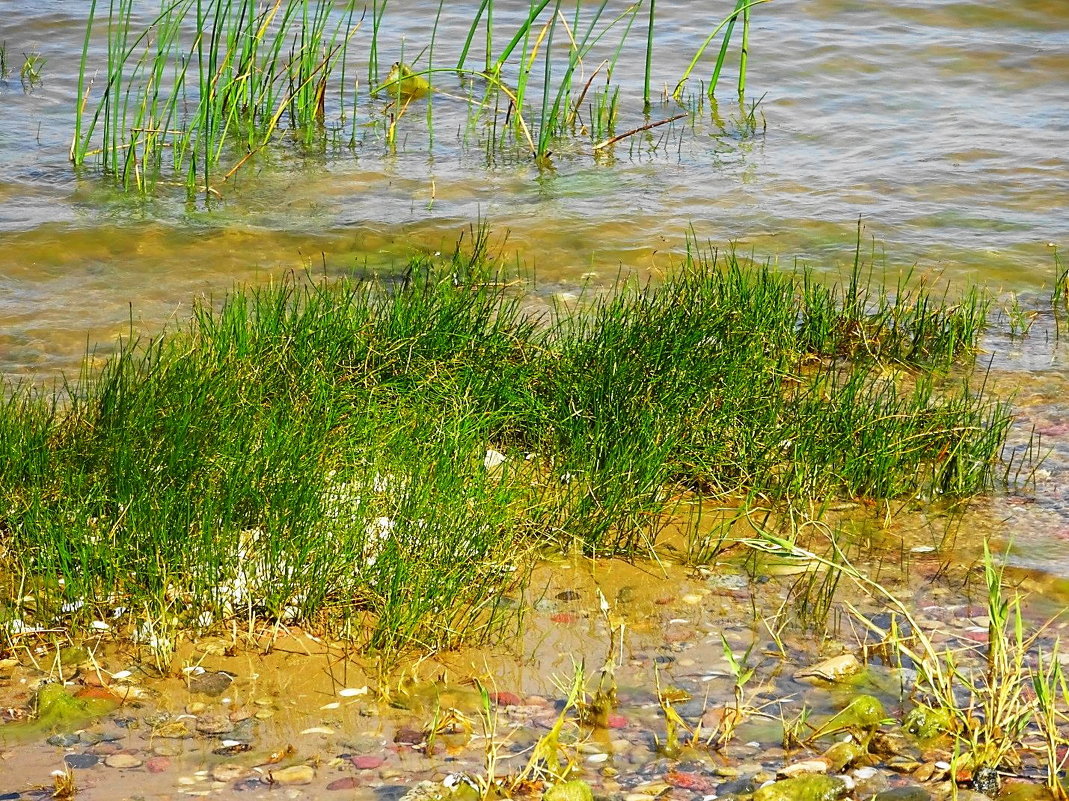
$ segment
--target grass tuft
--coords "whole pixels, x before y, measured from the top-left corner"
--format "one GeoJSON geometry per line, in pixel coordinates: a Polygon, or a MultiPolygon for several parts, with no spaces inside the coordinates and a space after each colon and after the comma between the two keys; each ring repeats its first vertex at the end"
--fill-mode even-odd
{"type": "Polygon", "coordinates": [[[782,505],[840,496],[928,498],[969,496],[992,486],[1009,420],[1007,408],[970,384],[966,374],[984,318],[982,297],[968,293],[957,303],[900,285],[892,294],[852,277],[848,287],[823,287],[808,273],[782,273],[694,247],[676,272],[656,287],[628,285],[543,318],[533,314],[487,253],[484,236],[442,263],[413,261],[404,275],[390,280],[321,282],[293,277],[270,286],[237,290],[220,305],[201,304],[187,327],[146,341],[125,341],[103,369],[56,393],[11,388],[0,408],[0,528],[14,575],[28,577],[34,595],[12,586],[0,619],[72,622],[123,621],[166,645],[168,630],[209,627],[225,620],[303,621],[342,632],[373,649],[438,648],[494,636],[511,618],[505,594],[522,576],[523,556],[532,549],[577,544],[594,553],[648,550],[683,496],[758,494],[782,505]]]}

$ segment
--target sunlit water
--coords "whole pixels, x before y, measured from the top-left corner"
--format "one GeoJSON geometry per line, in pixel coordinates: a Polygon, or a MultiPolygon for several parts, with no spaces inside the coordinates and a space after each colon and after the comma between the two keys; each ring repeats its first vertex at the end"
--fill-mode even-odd
{"type": "MultiPolygon", "coordinates": [[[[851,259],[858,217],[880,265],[943,274],[958,285],[970,279],[1004,290],[1041,293],[1055,275],[1052,244],[1069,244],[1069,6],[1060,0],[895,0],[778,0],[755,8],[746,106],[757,103],[756,129],[745,126],[726,77],[719,109],[704,106],[693,119],[630,138],[596,159],[589,142],[562,143],[547,169],[516,153],[491,159],[475,137],[463,136],[470,109],[449,95],[460,89],[455,78],[443,78],[434,102],[433,140],[423,105],[402,120],[395,151],[383,139],[382,101],[365,102],[356,146],[259,160],[223,188],[221,201],[186,204],[179,191],[148,201],[125,197],[88,169],[77,176],[67,161],[87,0],[0,0],[0,33],[9,72],[0,83],[0,374],[46,381],[76,367],[88,344],[106,349],[117,334],[181,323],[194,296],[223,293],[236,281],[262,280],[293,268],[339,270],[447,248],[475,220],[486,221],[535,267],[545,292],[590,280],[610,282],[622,269],[655,272],[668,268],[690,234],[790,264],[799,258],[822,270],[838,270],[851,259]],[[45,58],[39,85],[25,85],[18,75],[25,53],[45,58]]],[[[992,519],[1008,521],[1024,562],[1069,575],[1069,519],[1062,487],[1069,431],[1062,399],[1067,376],[1064,353],[1040,335],[1022,343],[992,339],[1004,384],[1019,388],[1022,420],[1036,425],[1054,451],[1033,500],[996,498],[992,519]]],[[[659,87],[672,85],[729,3],[659,2],[654,72],[659,87]]],[[[382,63],[420,52],[430,40],[436,1],[392,0],[381,30],[382,63]]],[[[621,131],[641,124],[642,36],[635,36],[612,78],[623,88],[621,131]]],[[[437,63],[454,61],[477,1],[448,2],[437,34],[437,63]]],[[[504,31],[527,11],[527,0],[498,0],[497,25],[504,31]]],[[[369,37],[366,24],[353,39],[354,71],[360,75],[369,37]]],[[[676,114],[678,105],[660,100],[649,113],[652,121],[676,114]]],[[[97,81],[105,61],[99,41],[92,57],[97,81]]]]}

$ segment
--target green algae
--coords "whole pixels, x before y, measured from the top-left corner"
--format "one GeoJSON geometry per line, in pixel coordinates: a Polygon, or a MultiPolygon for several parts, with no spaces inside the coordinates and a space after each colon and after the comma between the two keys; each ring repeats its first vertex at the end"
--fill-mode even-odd
{"type": "Polygon", "coordinates": [[[69,694],[60,683],[45,683],[38,689],[35,701],[37,715],[32,720],[7,724],[0,729],[0,738],[7,740],[31,739],[50,733],[74,731],[115,710],[120,702],[114,698],[89,696],[79,697],[69,694]]]}
{"type": "Polygon", "coordinates": [[[754,801],[835,801],[847,794],[849,788],[846,782],[838,777],[823,775],[808,775],[781,780],[757,789],[754,795],[754,801]]]}

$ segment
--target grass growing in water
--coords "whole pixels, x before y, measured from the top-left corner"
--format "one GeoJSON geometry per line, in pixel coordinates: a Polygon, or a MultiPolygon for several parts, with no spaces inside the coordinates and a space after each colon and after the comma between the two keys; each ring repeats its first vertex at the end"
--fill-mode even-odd
{"type": "Polygon", "coordinates": [[[131,0],[93,1],[90,5],[78,82],[71,159],[78,166],[97,160],[102,171],[127,189],[148,192],[167,184],[181,185],[189,195],[217,195],[238,170],[270,146],[355,148],[365,129],[380,132],[386,150],[396,148],[398,124],[414,99],[427,104],[427,139],[434,141],[433,103],[436,92],[464,102],[475,138],[490,157],[533,158],[545,166],[554,152],[573,151],[587,139],[595,156],[619,141],[688,115],[681,102],[684,86],[714,38],[722,32],[710,98],[730,50],[736,18],[744,22],[738,94],[744,93],[751,6],[768,0],[728,5],[709,16],[712,32],[699,48],[657,121],[650,118],[657,18],[654,0],[632,4],[532,1],[526,13],[484,0],[469,20],[442,3],[427,6],[429,39],[399,46],[389,38],[413,27],[412,11],[391,14],[386,0],[377,0],[359,16],[354,3],[329,0],[280,0],[266,4],[248,0],[167,0],[151,16],[131,0]],[[614,78],[620,60],[644,61],[642,86],[620,85],[614,78]],[[620,135],[615,129],[619,108],[636,101],[635,127],[620,135]],[[399,83],[416,79],[429,83],[421,98],[409,97],[399,83]],[[478,62],[470,52],[481,32],[485,41],[485,57],[478,62]],[[104,49],[107,61],[94,80],[96,49],[104,49]],[[467,28],[462,45],[444,33],[467,28]],[[367,85],[361,88],[351,77],[367,73],[367,85]]]}
{"type": "Polygon", "coordinates": [[[780,273],[695,247],[673,275],[659,286],[629,286],[540,320],[503,281],[480,239],[442,265],[415,260],[402,280],[328,283],[294,280],[232,294],[218,310],[202,305],[188,327],[143,343],[125,342],[103,368],[57,394],[9,391],[0,411],[0,531],[15,577],[1,613],[10,632],[55,621],[125,620],[141,640],[163,645],[175,628],[206,628],[222,620],[307,620],[377,649],[439,648],[492,635],[509,621],[504,596],[530,549],[579,543],[591,553],[626,552],[649,547],[681,494],[759,493],[783,503],[833,496],[965,497],[990,487],[1009,421],[1007,409],[944,370],[970,362],[986,308],[981,297],[968,293],[957,305],[902,285],[893,295],[864,283],[858,269],[843,288],[823,287],[805,273],[780,273]]]}

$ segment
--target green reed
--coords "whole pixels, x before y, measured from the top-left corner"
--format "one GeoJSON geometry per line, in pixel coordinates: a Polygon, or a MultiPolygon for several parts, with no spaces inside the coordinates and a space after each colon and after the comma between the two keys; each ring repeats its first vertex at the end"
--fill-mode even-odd
{"type": "Polygon", "coordinates": [[[710,100],[714,97],[721,72],[727,57],[736,21],[741,15],[743,19],[743,33],[740,54],[740,70],[738,87],[740,99],[745,91],[746,70],[748,62],[750,10],[754,7],[770,0],[738,0],[734,11],[720,22],[707,36],[679,80],[673,92],[673,96],[677,100],[681,98],[686,83],[709,47],[719,33],[723,31],[720,47],[712,75],[706,91],[710,100]]]}
{"type": "Polygon", "coordinates": [[[110,0],[106,18],[99,18],[97,2],[91,4],[78,79],[78,101],[70,159],[79,166],[92,155],[99,155],[101,168],[125,187],[145,190],[172,173],[183,177],[187,192],[210,192],[285,128],[305,142],[325,123],[328,83],[345,59],[351,35],[352,9],[332,20],[335,3],[304,0],[264,5],[252,0],[179,0],[162,5],[159,14],[140,30],[135,29],[136,8],[132,0],[110,0]],[[97,27],[106,28],[107,78],[96,99],[86,82],[91,44],[97,27]]]}
{"type": "MultiPolygon", "coordinates": [[[[441,263],[414,260],[403,274],[376,281],[292,280],[233,294],[218,307],[202,303],[187,327],[144,341],[124,340],[104,366],[55,393],[8,388],[0,411],[0,520],[12,575],[25,576],[34,588],[35,621],[76,623],[115,617],[143,629],[208,628],[222,621],[304,620],[377,649],[439,648],[492,635],[509,621],[501,598],[520,577],[528,550],[579,543],[590,552],[635,552],[649,548],[681,497],[754,493],[785,506],[834,497],[966,498],[993,485],[1010,415],[966,376],[984,320],[982,298],[968,294],[953,303],[899,285],[893,294],[852,277],[845,287],[821,289],[808,273],[784,273],[696,247],[662,285],[628,286],[534,318],[489,255],[482,235],[441,263]]],[[[0,601],[0,621],[30,612],[0,601]]]]}
{"type": "MultiPolygon", "coordinates": [[[[153,16],[132,0],[91,1],[79,72],[70,159],[78,166],[94,162],[124,188],[148,193],[159,187],[181,185],[189,195],[215,196],[244,167],[268,147],[308,148],[332,142],[352,149],[361,144],[360,130],[381,132],[387,148],[396,148],[401,120],[412,105],[427,102],[426,135],[434,139],[433,87],[426,93],[383,101],[381,90],[392,87],[379,62],[387,58],[417,78],[428,79],[453,62],[463,79],[470,120],[466,130],[492,153],[547,162],[550,153],[578,155],[586,137],[595,156],[616,143],[615,120],[640,100],[646,125],[667,124],[679,116],[670,109],[663,120],[650,122],[657,13],[655,2],[616,7],[608,0],[593,5],[565,0],[531,0],[525,14],[510,19],[492,0],[482,0],[473,13],[459,51],[442,47],[437,35],[444,16],[457,13],[438,3],[429,42],[416,42],[417,63],[432,48],[425,67],[404,64],[404,52],[385,52],[403,18],[386,0],[375,0],[362,16],[350,0],[163,0],[153,16]],[[619,60],[643,59],[643,84],[632,93],[614,79],[619,60]],[[478,70],[471,67],[471,52],[480,36],[485,48],[478,70]],[[364,88],[348,84],[364,67],[369,80],[364,88]],[[101,70],[93,61],[97,45],[106,50],[106,64],[101,70]],[[601,91],[593,89],[595,79],[605,81],[601,91]],[[532,74],[540,89],[532,94],[532,74]],[[634,24],[645,11],[644,25],[634,24]]],[[[715,35],[724,30],[712,90],[732,46],[736,18],[743,20],[739,91],[744,92],[751,5],[739,2],[706,40],[677,84],[676,103],[689,76],[715,35]]],[[[641,124],[621,139],[647,129],[641,124]]]]}

